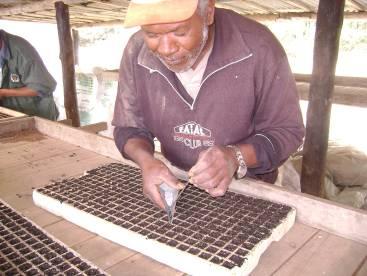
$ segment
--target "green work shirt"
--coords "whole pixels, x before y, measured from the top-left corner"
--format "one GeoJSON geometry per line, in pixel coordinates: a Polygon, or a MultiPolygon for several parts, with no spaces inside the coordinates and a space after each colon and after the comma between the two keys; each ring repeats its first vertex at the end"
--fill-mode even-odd
{"type": "Polygon", "coordinates": [[[1,88],[18,88],[27,87],[37,92],[39,95],[32,97],[4,97],[0,100],[2,106],[33,116],[33,115],[53,120],[58,118],[59,113],[53,97],[53,92],[56,86],[56,82],[47,69],[38,53],[29,42],[22,38],[5,32],[6,31],[0,30],[0,36],[3,41],[4,52],[2,68],[2,75],[3,75],[1,88]]]}

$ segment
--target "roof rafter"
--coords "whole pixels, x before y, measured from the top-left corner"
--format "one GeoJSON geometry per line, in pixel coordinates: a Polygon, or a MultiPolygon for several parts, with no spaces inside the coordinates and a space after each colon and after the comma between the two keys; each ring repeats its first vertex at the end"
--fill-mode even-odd
{"type": "MultiPolygon", "coordinates": [[[[4,16],[17,15],[25,13],[32,13],[51,9],[55,9],[54,7],[54,3],[61,1],[59,0],[44,0],[36,3],[32,3],[26,4],[25,5],[21,4],[8,8],[6,8],[0,9],[0,16],[4,16]]],[[[88,0],[63,0],[62,2],[67,5],[72,5],[86,3],[91,1],[88,0]]]]}

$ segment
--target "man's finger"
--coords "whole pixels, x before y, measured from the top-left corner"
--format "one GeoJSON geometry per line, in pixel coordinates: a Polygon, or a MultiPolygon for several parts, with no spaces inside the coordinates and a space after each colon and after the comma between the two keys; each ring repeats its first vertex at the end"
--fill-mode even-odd
{"type": "Polygon", "coordinates": [[[224,180],[220,182],[218,186],[212,189],[208,189],[208,191],[207,191],[211,196],[216,197],[224,196],[228,189],[229,185],[226,180],[224,180]]]}
{"type": "Polygon", "coordinates": [[[151,194],[151,198],[152,202],[156,204],[159,208],[164,209],[165,209],[165,206],[162,198],[159,192],[160,191],[156,191],[151,194]]]}
{"type": "Polygon", "coordinates": [[[209,154],[212,148],[211,146],[209,149],[205,150],[205,151],[200,153],[199,157],[196,163],[189,171],[189,176],[192,176],[198,174],[202,171],[206,170],[209,166],[209,163],[205,161],[206,156],[209,154]]]}
{"type": "Polygon", "coordinates": [[[163,201],[159,192],[160,191],[154,188],[156,187],[150,187],[150,189],[148,190],[144,190],[143,192],[146,197],[155,205],[160,208],[163,209],[165,208],[163,201]]]}

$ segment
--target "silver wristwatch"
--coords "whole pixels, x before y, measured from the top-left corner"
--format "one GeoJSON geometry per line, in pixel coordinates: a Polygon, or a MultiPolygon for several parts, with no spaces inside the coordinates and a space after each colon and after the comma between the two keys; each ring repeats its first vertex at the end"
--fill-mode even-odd
{"type": "Polygon", "coordinates": [[[243,157],[243,155],[241,151],[240,152],[240,148],[234,145],[228,145],[228,147],[232,148],[235,152],[236,158],[238,162],[238,167],[235,176],[236,179],[240,179],[244,177],[246,175],[247,171],[247,166],[243,157]]]}

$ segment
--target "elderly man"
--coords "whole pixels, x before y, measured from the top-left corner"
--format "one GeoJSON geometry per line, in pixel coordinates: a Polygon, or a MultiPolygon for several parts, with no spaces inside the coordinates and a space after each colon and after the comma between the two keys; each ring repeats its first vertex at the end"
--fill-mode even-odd
{"type": "Polygon", "coordinates": [[[247,176],[272,183],[276,179],[277,169],[302,143],[304,129],[294,80],[284,50],[267,28],[232,11],[215,8],[215,0],[137,0],[131,1],[125,21],[126,26],[141,26],[140,30],[131,38],[125,50],[120,67],[119,85],[113,122],[116,145],[123,155],[137,163],[142,169],[144,194],[160,207],[164,207],[158,187],[162,182],[179,189],[182,185],[163,163],[154,157],[154,136],[160,141],[163,155],[175,166],[189,171],[190,182],[214,196],[225,195],[233,176],[240,178],[247,176]]]}
{"type": "Polygon", "coordinates": [[[47,70],[39,55],[29,42],[22,38],[8,33],[0,29],[0,105],[12,109],[16,110],[29,115],[34,115],[53,120],[58,118],[59,113],[52,94],[56,86],[56,82],[47,70]]]}

